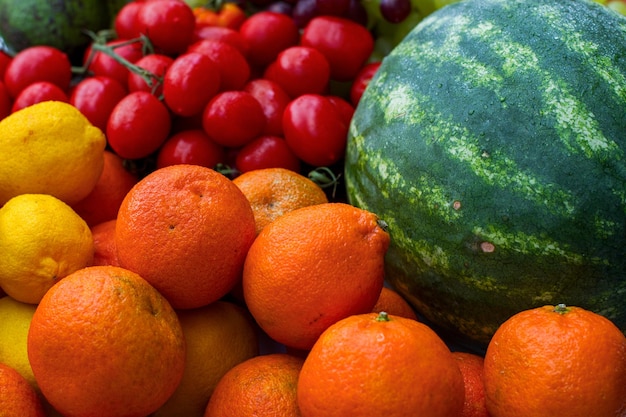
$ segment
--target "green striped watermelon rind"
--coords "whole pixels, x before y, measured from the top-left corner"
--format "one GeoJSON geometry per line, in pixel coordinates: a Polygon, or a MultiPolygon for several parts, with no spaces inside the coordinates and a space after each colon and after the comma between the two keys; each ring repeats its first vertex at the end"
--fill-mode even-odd
{"type": "Polygon", "coordinates": [[[447,6],[424,19],[383,62],[355,112],[349,134],[345,170],[349,203],[377,213],[388,224],[392,240],[387,259],[387,279],[432,323],[470,343],[485,346],[496,328],[515,312],[541,305],[563,303],[584,307],[605,315],[626,332],[626,55],[626,19],[596,3],[579,0],[467,0],[447,6]]]}

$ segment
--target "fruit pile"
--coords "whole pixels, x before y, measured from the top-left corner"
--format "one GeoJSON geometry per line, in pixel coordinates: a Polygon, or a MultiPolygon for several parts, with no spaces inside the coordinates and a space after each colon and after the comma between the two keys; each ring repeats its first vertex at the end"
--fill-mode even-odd
{"type": "Polygon", "coordinates": [[[503,417],[553,415],[565,409],[573,416],[626,416],[626,337],[608,318],[576,306],[554,305],[518,312],[500,326],[485,351],[464,351],[443,338],[385,280],[388,249],[395,230],[375,213],[345,203],[336,179],[341,174],[349,125],[360,97],[388,51],[418,20],[448,2],[384,0],[255,2],[222,4],[216,9],[177,0],[130,1],[113,17],[113,30],[91,33],[94,39],[76,64],[60,49],[43,45],[30,46],[13,55],[0,54],[0,407],[0,416],[68,417],[359,416],[503,417]]]}

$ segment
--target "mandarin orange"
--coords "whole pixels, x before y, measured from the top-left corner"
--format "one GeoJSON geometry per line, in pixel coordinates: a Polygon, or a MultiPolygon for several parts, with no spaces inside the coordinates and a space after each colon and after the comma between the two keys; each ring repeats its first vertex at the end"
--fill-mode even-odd
{"type": "Polygon", "coordinates": [[[416,320],[418,319],[416,312],[406,300],[397,292],[393,289],[385,286],[382,289],[378,299],[374,307],[372,308],[372,312],[378,313],[383,311],[391,315],[399,316],[416,320]]]}
{"type": "Polygon", "coordinates": [[[564,413],[572,417],[626,417],[626,337],[611,321],[600,315],[576,306],[567,306],[560,304],[556,306],[549,305],[522,311],[507,319],[496,331],[487,348],[484,361],[484,379],[487,410],[492,417],[542,417],[564,413]]]}
{"type": "Polygon", "coordinates": [[[476,354],[462,351],[455,351],[451,353],[456,360],[464,379],[465,393],[465,401],[463,410],[459,417],[489,417],[487,410],[485,401],[483,372],[484,368],[484,358],[476,354]]]}
{"type": "Polygon", "coordinates": [[[93,266],[104,265],[120,266],[117,255],[117,251],[115,243],[115,237],[116,219],[112,219],[93,226],[92,225],[91,230],[94,242],[94,253],[93,266]]]}
{"type": "Polygon", "coordinates": [[[5,417],[44,417],[46,416],[42,402],[34,388],[25,377],[13,368],[3,363],[0,363],[0,416],[5,417]]]}
{"type": "Polygon", "coordinates": [[[326,328],[337,321],[350,315],[371,311],[379,296],[384,282],[384,257],[389,244],[389,235],[381,225],[380,219],[373,213],[342,203],[325,203],[305,207],[286,213],[269,224],[261,231],[252,245],[245,260],[242,284],[245,303],[261,328],[275,341],[297,349],[308,350],[326,328]]]}
{"type": "Polygon", "coordinates": [[[463,377],[448,347],[436,333],[423,323],[410,319],[389,315],[383,312],[354,315],[341,320],[331,326],[319,337],[306,358],[299,377],[297,392],[297,401],[303,417],[390,417],[403,416],[458,417],[463,407],[464,395],[463,377]]]}
{"type": "Polygon", "coordinates": [[[296,394],[298,378],[304,359],[283,353],[273,353],[254,357],[244,361],[227,372],[217,385],[207,405],[204,417],[297,417],[301,416],[297,404],[296,394]]]}
{"type": "Polygon", "coordinates": [[[36,380],[42,393],[52,406],[66,417],[108,417],[112,416],[143,417],[155,411],[172,395],[182,378],[185,362],[185,339],[175,312],[165,298],[136,273],[115,266],[92,266],[76,271],[54,285],[43,297],[32,318],[27,340],[28,357],[36,380]]]}
{"type": "Polygon", "coordinates": [[[233,181],[242,191],[249,201],[253,210],[258,234],[265,226],[280,216],[286,213],[302,207],[318,204],[327,203],[328,199],[323,189],[310,179],[296,172],[282,168],[266,168],[246,172],[237,177],[233,181]]]}
{"type": "Polygon", "coordinates": [[[71,205],[74,210],[84,219],[90,227],[108,220],[115,219],[122,201],[126,195],[138,180],[137,176],[126,169],[123,159],[111,151],[104,150],[104,165],[102,173],[93,189],[85,198],[78,202],[71,205]]]}
{"type": "Polygon", "coordinates": [[[242,192],[225,176],[209,168],[196,165],[179,164],[165,167],[152,172],[137,183],[122,202],[117,218],[115,242],[120,265],[141,275],[164,295],[175,308],[195,308],[210,304],[224,296],[239,282],[246,254],[256,235],[254,216],[248,201],[242,192]]]}

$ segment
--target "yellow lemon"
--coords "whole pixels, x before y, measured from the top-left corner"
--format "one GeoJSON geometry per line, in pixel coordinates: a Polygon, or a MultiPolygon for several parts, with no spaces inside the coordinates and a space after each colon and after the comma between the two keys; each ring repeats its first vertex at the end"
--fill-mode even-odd
{"type": "Polygon", "coordinates": [[[93,261],[94,243],[90,229],[84,220],[68,205],[54,196],[43,194],[23,194],[10,199],[0,210],[0,274],[0,287],[9,295],[19,301],[37,304],[49,288],[60,279],[77,270],[90,265],[93,261]]]}
{"type": "Polygon", "coordinates": [[[88,195],[94,187],[103,169],[106,140],[102,131],[90,123],[79,110],[70,104],[56,101],[47,101],[30,106],[11,114],[0,121],[0,206],[13,197],[20,194],[51,194],[69,204],[76,203],[88,195]]]}
{"type": "Polygon", "coordinates": [[[176,391],[162,407],[150,416],[153,417],[203,417],[207,403],[218,381],[230,368],[246,360],[259,354],[259,342],[257,330],[251,317],[246,310],[233,303],[224,301],[217,301],[204,307],[177,311],[186,341],[186,363],[183,377],[176,391]]]}
{"type": "Polygon", "coordinates": [[[4,363],[17,371],[30,383],[33,388],[38,389],[27,355],[27,335],[31,321],[37,305],[20,302],[9,296],[5,296],[0,299],[0,363],[4,363]]]}

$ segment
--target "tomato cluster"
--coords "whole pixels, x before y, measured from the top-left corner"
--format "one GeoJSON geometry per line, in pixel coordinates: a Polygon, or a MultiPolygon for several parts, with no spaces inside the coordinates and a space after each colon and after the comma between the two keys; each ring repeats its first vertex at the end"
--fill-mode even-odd
{"type": "Polygon", "coordinates": [[[125,5],[114,18],[114,37],[97,36],[84,55],[83,72],[78,76],[64,52],[45,46],[30,47],[11,57],[5,54],[0,57],[0,118],[23,107],[44,100],[61,100],[75,105],[94,124],[106,133],[109,147],[121,157],[130,160],[151,160],[154,168],[180,163],[191,163],[212,167],[223,165],[240,172],[266,167],[284,167],[298,172],[304,168],[337,165],[343,159],[349,122],[364,88],[379,64],[369,62],[374,46],[373,35],[362,25],[338,16],[317,16],[300,29],[291,16],[271,11],[262,11],[247,15],[233,3],[226,3],[219,12],[192,8],[182,0],[136,0],[125,5]]]}

